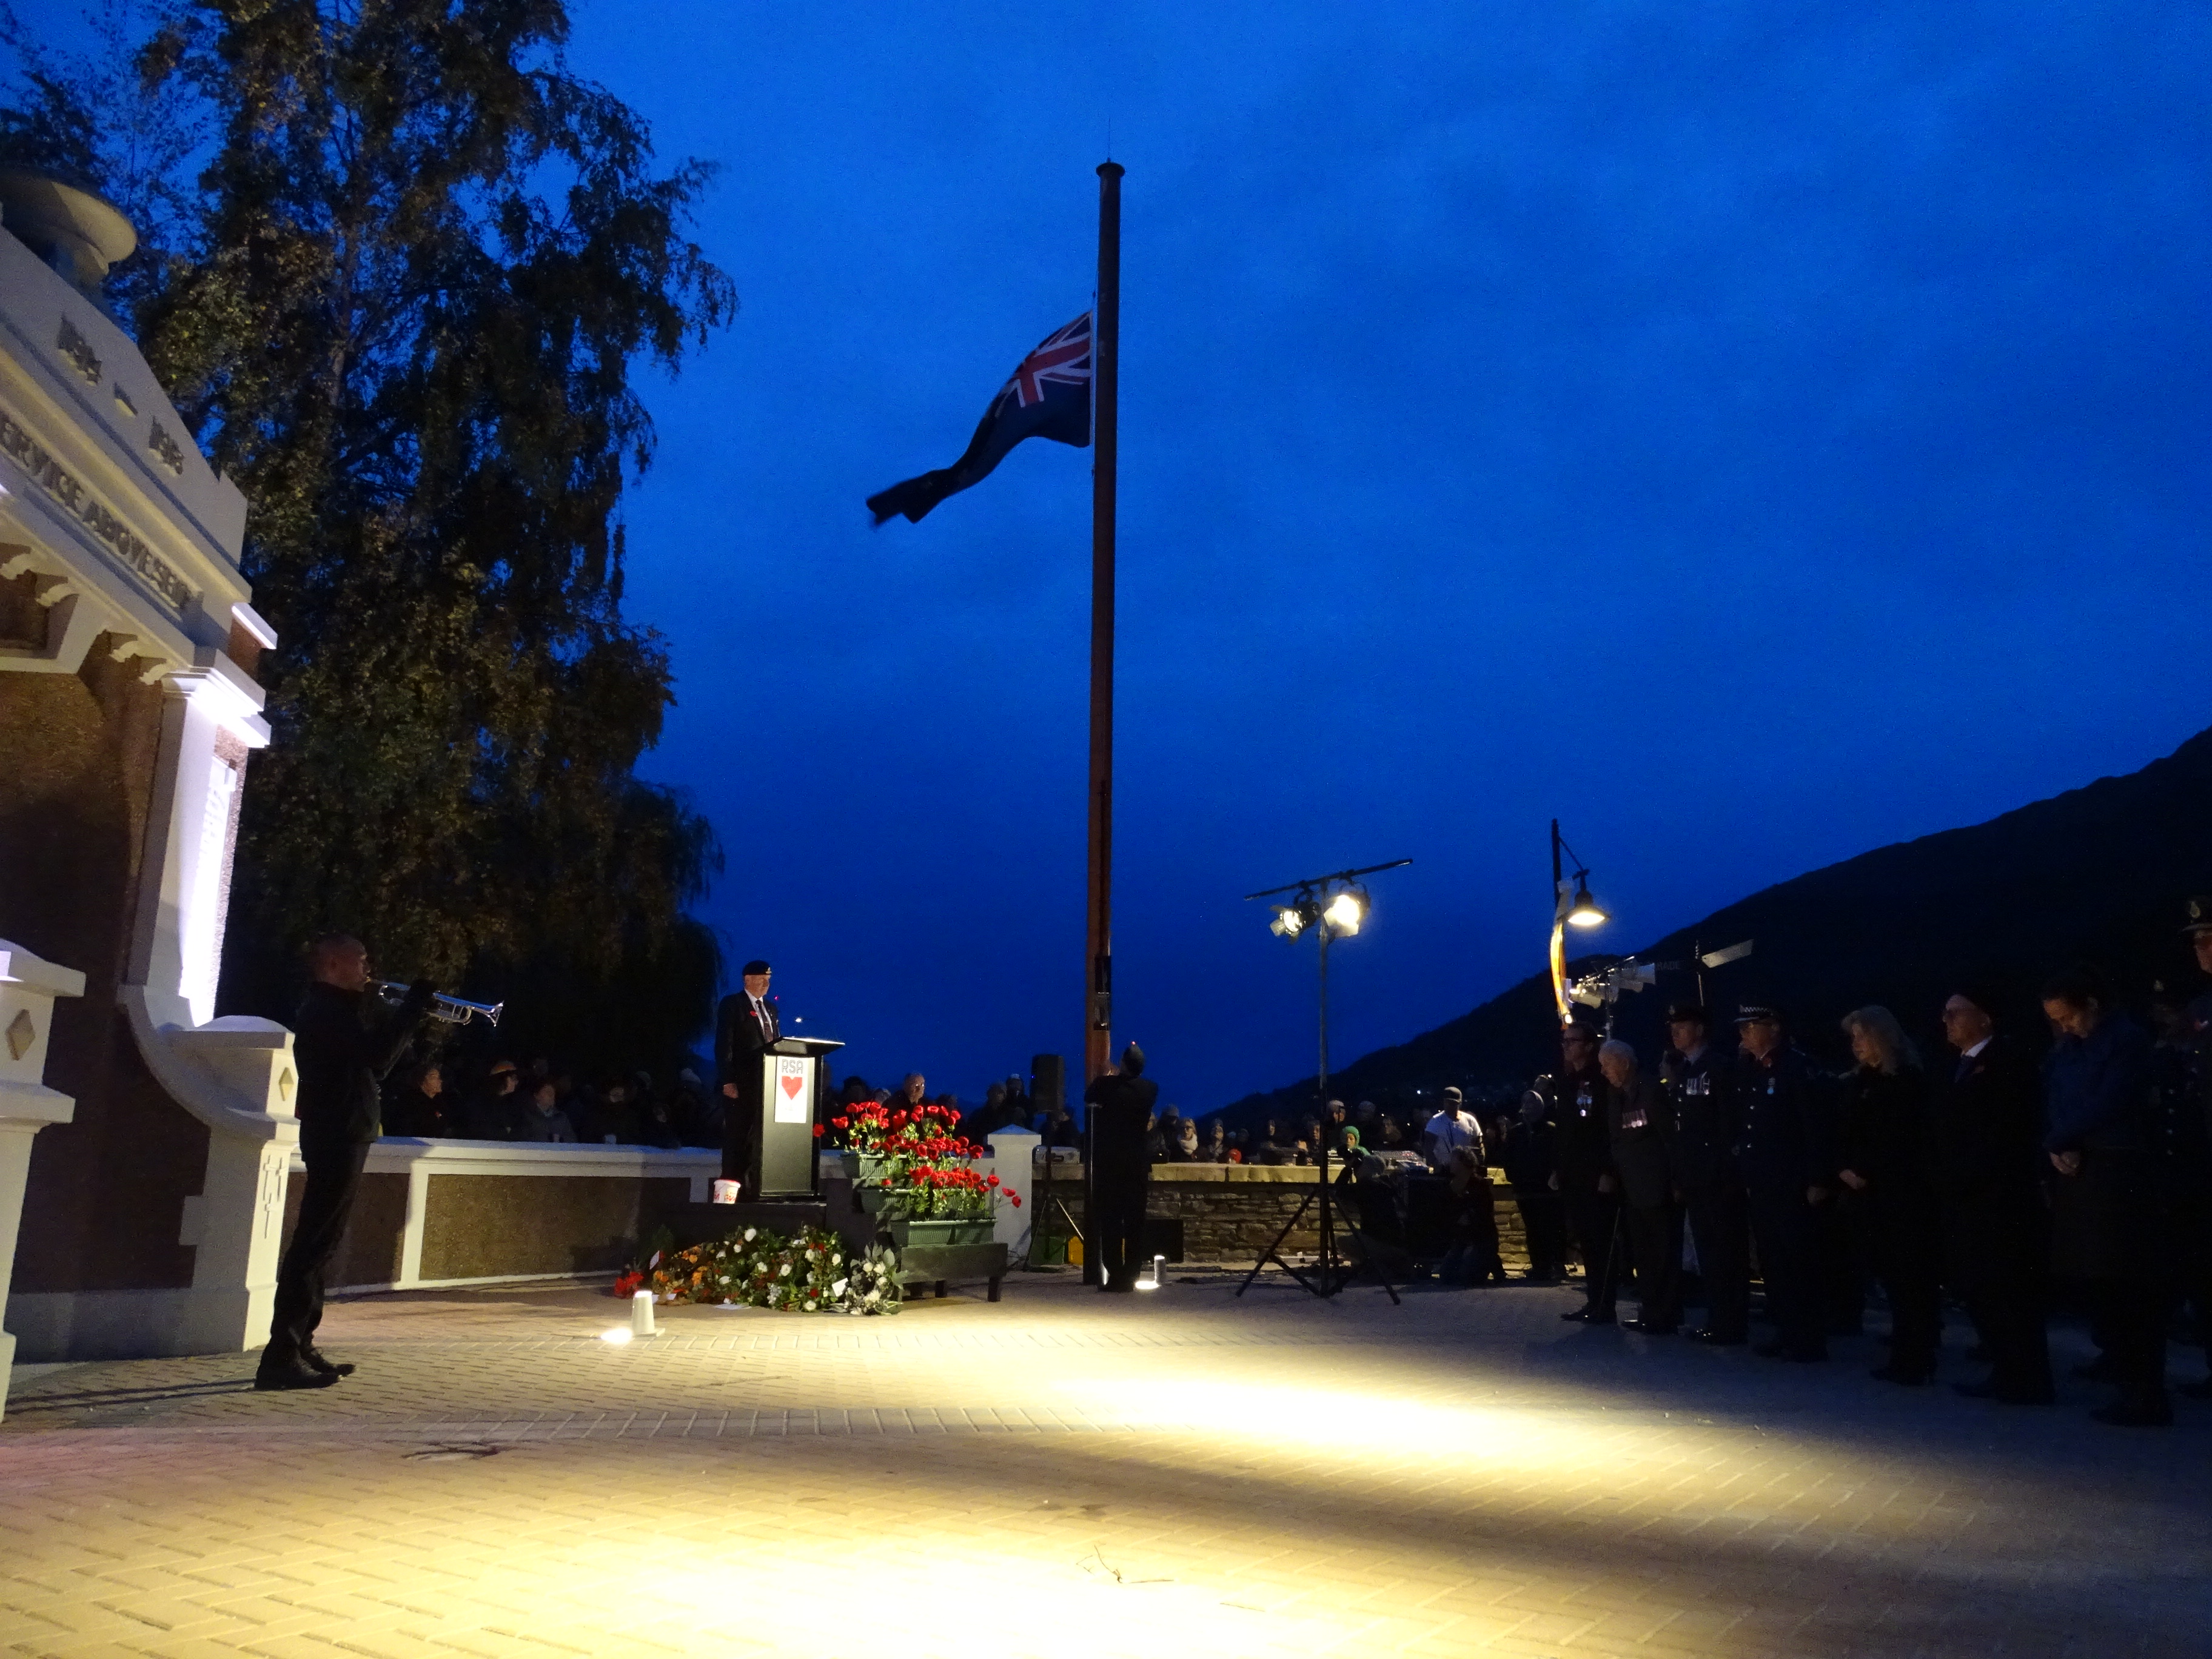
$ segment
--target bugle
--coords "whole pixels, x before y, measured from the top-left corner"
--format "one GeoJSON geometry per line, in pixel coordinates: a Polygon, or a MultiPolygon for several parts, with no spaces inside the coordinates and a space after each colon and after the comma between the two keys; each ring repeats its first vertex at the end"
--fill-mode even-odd
{"type": "MultiPolygon", "coordinates": [[[[496,1028],[505,1003],[489,1005],[471,1001],[444,993],[435,993],[429,1012],[432,1017],[447,1023],[464,1024],[477,1018],[482,1018],[488,1025],[496,1028]]],[[[387,981],[371,981],[371,988],[388,1000],[399,1000],[407,994],[410,988],[404,982],[387,981]]]]}

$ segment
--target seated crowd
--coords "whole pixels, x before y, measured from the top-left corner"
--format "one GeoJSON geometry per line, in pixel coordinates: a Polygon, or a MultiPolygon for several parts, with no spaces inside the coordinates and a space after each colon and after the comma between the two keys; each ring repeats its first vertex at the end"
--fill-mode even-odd
{"type": "Polygon", "coordinates": [[[383,1133],[391,1136],[534,1143],[611,1143],[663,1148],[721,1146],[723,1127],[718,1097],[689,1068],[679,1071],[672,1085],[664,1091],[647,1070],[593,1080],[578,1079],[541,1056],[523,1066],[507,1058],[493,1061],[472,1087],[456,1087],[453,1062],[431,1059],[394,1076],[399,1085],[387,1093],[383,1113],[383,1133]]]}

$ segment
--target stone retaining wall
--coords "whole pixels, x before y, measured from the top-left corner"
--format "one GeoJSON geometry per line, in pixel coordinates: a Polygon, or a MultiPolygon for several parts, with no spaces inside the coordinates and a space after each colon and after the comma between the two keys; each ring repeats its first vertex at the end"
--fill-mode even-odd
{"type": "MultiPolygon", "coordinates": [[[[1182,1223],[1184,1261],[1193,1262],[1252,1261],[1271,1243],[1316,1186],[1316,1171],[1310,1167],[1165,1164],[1153,1166],[1147,1190],[1147,1218],[1182,1223]]],[[[1032,1190],[1041,1262],[1063,1260],[1071,1218],[1079,1226],[1085,1224],[1080,1165],[1065,1163],[1054,1165],[1048,1187],[1041,1165],[1032,1190]]],[[[1500,1182],[1491,1187],[1503,1258],[1510,1271],[1523,1271],[1528,1264],[1524,1230],[1510,1188],[1500,1182]]],[[[1317,1205],[1310,1206],[1283,1244],[1286,1253],[1313,1252],[1318,1246],[1317,1205]]]]}

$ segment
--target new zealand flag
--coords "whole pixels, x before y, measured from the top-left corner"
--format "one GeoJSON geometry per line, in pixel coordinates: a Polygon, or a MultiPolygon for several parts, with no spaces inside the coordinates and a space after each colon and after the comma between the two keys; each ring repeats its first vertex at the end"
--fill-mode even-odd
{"type": "Polygon", "coordinates": [[[1038,435],[1079,447],[1090,445],[1092,362],[1092,318],[1086,313],[1048,337],[1024,359],[994,398],[963,456],[950,467],[933,471],[896,484],[867,500],[877,526],[901,514],[916,523],[950,495],[971,487],[988,476],[1018,442],[1038,435]]]}

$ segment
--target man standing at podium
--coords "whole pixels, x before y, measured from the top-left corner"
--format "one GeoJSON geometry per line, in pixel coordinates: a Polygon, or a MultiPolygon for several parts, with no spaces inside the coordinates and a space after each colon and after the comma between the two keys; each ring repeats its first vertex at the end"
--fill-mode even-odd
{"type": "Polygon", "coordinates": [[[769,996],[770,965],[764,960],[747,962],[742,974],[743,990],[722,1000],[716,1019],[716,1060],[725,1121],[722,1176],[740,1182],[741,1195],[750,1200],[760,1196],[760,1127],[763,1104],[763,1057],[781,1035],[775,1006],[769,996]]]}

